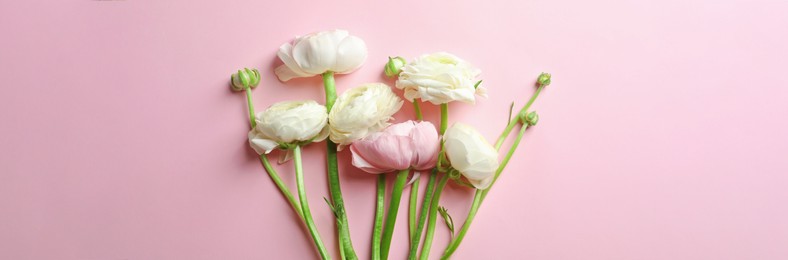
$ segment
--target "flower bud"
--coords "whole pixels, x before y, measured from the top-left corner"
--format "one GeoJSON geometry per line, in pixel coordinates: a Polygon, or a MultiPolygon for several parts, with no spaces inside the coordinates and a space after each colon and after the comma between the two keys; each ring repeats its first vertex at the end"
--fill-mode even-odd
{"type": "Polygon", "coordinates": [[[248,88],[255,88],[258,84],[260,80],[260,75],[258,69],[252,69],[244,68],[231,76],[231,88],[236,91],[242,91],[248,88]]]}
{"type": "Polygon", "coordinates": [[[389,57],[389,59],[386,65],[384,70],[386,75],[389,77],[393,77],[398,75],[401,71],[401,68],[408,62],[403,58],[399,56],[398,56],[393,58],[389,57]]]}
{"type": "Polygon", "coordinates": [[[480,133],[471,127],[460,123],[456,123],[448,129],[443,137],[446,155],[451,164],[451,167],[468,180],[471,185],[478,189],[487,189],[492,183],[495,177],[495,173],[499,166],[497,150],[491,145],[487,141],[480,133]]]}
{"type": "Polygon", "coordinates": [[[526,114],[523,119],[523,122],[528,124],[530,126],[534,126],[538,123],[539,117],[537,113],[532,111],[526,114]]]}
{"type": "Polygon", "coordinates": [[[550,85],[551,81],[551,74],[547,73],[541,73],[538,78],[537,81],[540,86],[546,86],[550,85]]]}

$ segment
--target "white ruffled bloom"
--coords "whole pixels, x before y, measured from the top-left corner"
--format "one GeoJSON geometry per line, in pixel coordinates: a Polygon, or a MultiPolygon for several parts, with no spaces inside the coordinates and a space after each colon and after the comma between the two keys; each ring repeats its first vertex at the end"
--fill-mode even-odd
{"type": "Polygon", "coordinates": [[[474,128],[460,123],[456,123],[445,132],[444,139],[444,146],[447,157],[451,163],[451,167],[460,172],[475,188],[483,190],[488,188],[494,179],[495,173],[499,167],[498,154],[495,148],[478,132],[474,128]]]}
{"type": "Polygon", "coordinates": [[[287,101],[276,103],[256,115],[256,127],[249,132],[248,137],[251,147],[259,154],[266,154],[283,144],[302,144],[306,142],[318,142],[323,140],[328,136],[327,119],[327,108],[310,99],[305,101],[287,101]]]}
{"type": "Polygon", "coordinates": [[[363,138],[372,133],[380,131],[388,126],[392,117],[401,107],[403,103],[402,99],[395,95],[388,85],[381,83],[368,83],[344,92],[336,101],[329,114],[330,139],[341,147],[349,144],[356,140],[363,138]]]}
{"type": "Polygon", "coordinates": [[[286,43],[281,45],[277,55],[285,63],[275,69],[275,73],[281,81],[287,81],[293,78],[304,77],[309,77],[322,74],[329,71],[339,74],[344,74],[352,72],[361,66],[367,58],[367,48],[365,42],[361,39],[355,36],[349,35],[348,31],[340,30],[334,30],[314,33],[298,37],[291,43],[286,43]]]}
{"type": "Polygon", "coordinates": [[[486,97],[486,89],[481,86],[475,87],[477,82],[476,77],[480,75],[481,71],[463,60],[451,54],[443,52],[424,55],[416,59],[411,63],[404,66],[396,83],[397,89],[404,89],[404,95],[407,100],[412,101],[418,97],[423,101],[428,101],[434,104],[442,104],[454,101],[460,101],[475,104],[475,95],[486,97]]]}

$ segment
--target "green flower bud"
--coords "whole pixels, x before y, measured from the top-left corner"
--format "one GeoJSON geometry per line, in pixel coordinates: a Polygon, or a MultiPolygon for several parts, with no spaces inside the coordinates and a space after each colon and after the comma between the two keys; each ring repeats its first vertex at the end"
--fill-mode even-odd
{"type": "Polygon", "coordinates": [[[526,123],[530,126],[534,126],[538,123],[539,117],[537,113],[535,112],[530,112],[526,114],[523,120],[526,123]]]}
{"type": "Polygon", "coordinates": [[[244,68],[243,70],[239,70],[231,76],[231,88],[236,91],[242,91],[248,88],[255,88],[259,83],[260,79],[260,75],[258,69],[252,69],[244,68]]]}
{"type": "Polygon", "coordinates": [[[540,86],[546,86],[550,85],[551,81],[551,74],[547,73],[541,73],[539,76],[537,81],[540,86]]]}
{"type": "Polygon", "coordinates": [[[384,70],[386,75],[389,77],[393,77],[398,75],[401,71],[401,68],[408,62],[403,58],[398,56],[393,58],[389,57],[389,59],[386,65],[384,70]]]}

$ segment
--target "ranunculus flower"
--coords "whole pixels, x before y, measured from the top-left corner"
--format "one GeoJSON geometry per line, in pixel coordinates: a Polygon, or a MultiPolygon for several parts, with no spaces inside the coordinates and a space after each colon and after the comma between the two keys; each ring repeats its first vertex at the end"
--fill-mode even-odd
{"type": "Polygon", "coordinates": [[[383,173],[411,168],[418,170],[426,170],[435,166],[440,148],[438,133],[433,124],[425,121],[421,122],[409,121],[388,126],[384,131],[371,134],[365,138],[353,142],[351,146],[352,158],[352,164],[358,168],[370,173],[383,173]]]}
{"type": "Polygon", "coordinates": [[[302,145],[310,142],[318,142],[323,140],[328,136],[327,119],[327,108],[310,99],[305,101],[287,101],[276,103],[272,105],[264,111],[256,114],[256,127],[249,132],[248,137],[250,145],[258,154],[269,153],[274,149],[281,145],[296,144],[302,145]]]}
{"type": "Polygon", "coordinates": [[[349,144],[356,140],[363,138],[372,133],[378,132],[388,126],[393,114],[397,112],[401,107],[403,102],[398,96],[393,93],[390,87],[382,83],[370,83],[345,91],[336,101],[329,114],[330,139],[341,146],[349,144]]]}
{"type": "Polygon", "coordinates": [[[448,129],[443,137],[446,155],[450,162],[452,168],[458,171],[477,189],[485,189],[490,186],[494,178],[496,170],[499,167],[498,154],[496,150],[481,134],[471,127],[460,123],[457,123],[448,129]]]}
{"type": "Polygon", "coordinates": [[[412,101],[417,98],[437,105],[447,103],[453,101],[460,101],[470,103],[475,103],[475,95],[486,97],[486,89],[481,86],[476,86],[477,81],[476,78],[481,73],[479,69],[475,68],[465,61],[451,54],[443,52],[424,55],[416,59],[411,63],[404,66],[396,83],[396,87],[400,89],[404,89],[404,95],[407,100],[412,101]]]}
{"type": "Polygon", "coordinates": [[[352,72],[361,66],[367,57],[367,48],[365,42],[361,39],[355,36],[349,35],[348,31],[340,30],[334,30],[314,33],[298,37],[291,43],[286,43],[281,45],[277,55],[285,63],[275,69],[275,73],[281,81],[287,81],[293,78],[304,77],[309,77],[322,74],[329,71],[339,74],[344,74],[352,72]]]}

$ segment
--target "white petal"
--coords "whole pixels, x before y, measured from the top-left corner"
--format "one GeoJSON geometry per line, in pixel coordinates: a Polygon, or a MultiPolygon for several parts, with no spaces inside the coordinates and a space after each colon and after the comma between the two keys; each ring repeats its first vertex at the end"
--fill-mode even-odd
{"type": "Polygon", "coordinates": [[[348,36],[341,41],[337,47],[337,58],[336,63],[331,70],[337,73],[342,74],[349,73],[359,68],[363,64],[367,57],[367,46],[363,40],[354,36],[348,36]]]}
{"type": "Polygon", "coordinates": [[[480,96],[483,97],[487,98],[488,97],[487,93],[487,89],[486,88],[482,86],[478,86],[476,89],[475,94],[480,96]]]}
{"type": "Polygon", "coordinates": [[[292,55],[295,61],[304,72],[316,75],[330,70],[336,62],[337,54],[336,52],[337,44],[330,35],[323,33],[318,33],[317,35],[306,37],[293,47],[292,55]]]}
{"type": "Polygon", "coordinates": [[[267,154],[277,147],[278,147],[278,143],[272,140],[267,139],[261,134],[255,130],[251,130],[248,134],[248,138],[250,146],[259,154],[267,154]]]}
{"type": "Polygon", "coordinates": [[[290,43],[286,43],[281,45],[277,55],[284,64],[279,66],[275,69],[275,73],[280,81],[287,81],[293,78],[302,77],[308,77],[314,75],[305,72],[301,69],[295,61],[292,56],[292,51],[293,47],[290,43]]]}
{"type": "Polygon", "coordinates": [[[479,180],[468,179],[469,182],[476,188],[482,190],[489,188],[492,183],[493,179],[494,181],[494,176],[492,176],[479,180]]]}

